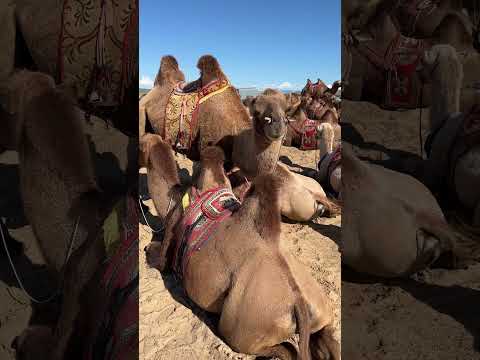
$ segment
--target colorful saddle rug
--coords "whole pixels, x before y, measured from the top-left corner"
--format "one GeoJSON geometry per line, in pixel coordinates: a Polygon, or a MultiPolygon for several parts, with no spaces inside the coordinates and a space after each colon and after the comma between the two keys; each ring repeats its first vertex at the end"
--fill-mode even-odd
{"type": "Polygon", "coordinates": [[[110,239],[116,239],[109,244],[115,244],[114,249],[110,245],[111,254],[105,263],[102,272],[102,288],[108,301],[103,319],[98,319],[102,324],[93,344],[90,344],[86,350],[85,360],[102,359],[110,359],[129,360],[133,354],[138,353],[138,322],[139,318],[138,311],[138,302],[139,290],[138,285],[139,275],[138,248],[139,244],[137,203],[131,195],[120,201],[104,224],[104,236],[108,235],[110,239]],[[120,231],[116,231],[117,225],[120,231]]]}
{"type": "Polygon", "coordinates": [[[361,53],[374,65],[385,72],[385,97],[383,107],[389,109],[393,109],[404,108],[409,109],[418,107],[418,100],[421,89],[421,83],[416,71],[427,45],[427,41],[406,37],[399,33],[396,37],[392,40],[384,54],[379,54],[367,44],[360,44],[358,48],[361,53]]]}
{"type": "Polygon", "coordinates": [[[198,109],[200,104],[206,101],[211,97],[221,93],[231,86],[227,80],[216,80],[196,91],[184,93],[177,87],[173,90],[168,100],[165,112],[164,133],[164,139],[168,141],[179,150],[184,150],[188,151],[191,147],[196,132],[197,124],[198,109]]]}
{"type": "Polygon", "coordinates": [[[182,201],[183,206],[185,210],[181,226],[181,231],[182,235],[176,245],[173,262],[176,274],[182,279],[186,270],[190,258],[195,251],[199,251],[211,237],[217,229],[221,222],[229,217],[240,207],[240,203],[230,189],[222,188],[213,189],[198,195],[192,187],[192,199],[188,199],[189,195],[187,192],[182,201]]]}
{"type": "Polygon", "coordinates": [[[385,107],[390,108],[418,108],[418,100],[421,90],[421,84],[416,71],[424,52],[426,46],[424,41],[406,37],[400,34],[396,41],[394,40],[390,62],[387,66],[386,91],[385,107]]]}
{"type": "Polygon", "coordinates": [[[325,181],[328,183],[333,170],[337,167],[341,165],[342,155],[342,147],[340,143],[333,152],[329,153],[323,155],[318,164],[319,177],[321,181],[325,181]]]}
{"type": "Polygon", "coordinates": [[[57,58],[57,82],[75,83],[82,99],[93,106],[112,107],[117,106],[123,102],[126,89],[130,87],[138,76],[138,0],[106,0],[94,1],[62,0],[63,7],[57,58]]]}
{"type": "Polygon", "coordinates": [[[302,123],[301,139],[301,143],[300,150],[315,150],[318,148],[317,127],[317,121],[309,119],[307,119],[302,123]]]}

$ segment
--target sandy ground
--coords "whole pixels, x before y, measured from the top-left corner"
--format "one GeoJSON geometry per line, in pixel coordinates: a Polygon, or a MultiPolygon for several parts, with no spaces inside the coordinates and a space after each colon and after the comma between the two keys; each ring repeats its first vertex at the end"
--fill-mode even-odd
{"type": "MultiPolygon", "coordinates": [[[[46,272],[43,266],[45,262],[37,245],[31,228],[23,215],[21,197],[18,182],[18,156],[16,152],[10,151],[0,154],[0,216],[8,218],[9,234],[16,240],[22,243],[24,247],[24,254],[14,260],[16,266],[21,277],[25,283],[26,288],[35,296],[39,298],[44,298],[50,295],[55,288],[54,284],[50,283],[46,272]]],[[[14,359],[14,351],[10,346],[14,338],[22,332],[31,320],[33,309],[32,305],[19,286],[14,277],[0,238],[0,359],[9,360],[14,359]]],[[[104,179],[108,179],[106,172],[111,176],[115,176],[117,170],[126,170],[127,160],[126,152],[127,150],[128,138],[111,127],[107,128],[102,121],[95,117],[93,123],[85,126],[85,131],[95,146],[96,152],[103,155],[97,158],[97,171],[101,166],[104,179]],[[117,161],[111,157],[111,153],[116,154],[117,161]]],[[[43,314],[32,319],[32,323],[40,323],[49,320],[43,314]]],[[[46,306],[41,307],[35,306],[39,313],[47,313],[50,307],[46,306]]]]}
{"type": "MultiPolygon", "coordinates": [[[[216,334],[215,317],[200,310],[183,295],[181,287],[169,276],[163,276],[157,271],[146,266],[143,249],[153,236],[146,226],[140,224],[140,359],[147,360],[172,359],[251,359],[255,357],[234,353],[216,334]]],[[[303,263],[308,267],[315,280],[321,284],[332,301],[335,311],[335,325],[338,330],[336,336],[340,337],[340,258],[337,243],[340,239],[340,217],[322,220],[306,223],[282,223],[282,246],[292,252],[303,263]]],[[[284,147],[281,154],[283,160],[295,171],[300,172],[306,168],[315,169],[315,152],[302,152],[296,149],[284,147]]],[[[179,156],[177,160],[181,168],[185,168],[191,171],[191,162],[179,156]]],[[[151,200],[145,203],[153,209],[151,200]]]]}
{"type": "MultiPolygon", "coordinates": [[[[480,263],[461,270],[430,269],[418,275],[415,280],[391,282],[377,282],[365,283],[342,268],[342,351],[343,359],[371,360],[376,359],[421,359],[425,360],[456,359],[480,359],[480,263]]],[[[353,142],[358,153],[371,159],[387,161],[392,158],[409,156],[414,157],[420,155],[419,119],[420,111],[394,112],[381,111],[377,106],[365,103],[354,103],[343,100],[342,105],[344,119],[347,123],[342,134],[343,138],[353,142]]],[[[428,112],[423,111],[422,117],[424,142],[428,123],[428,112]]]]}

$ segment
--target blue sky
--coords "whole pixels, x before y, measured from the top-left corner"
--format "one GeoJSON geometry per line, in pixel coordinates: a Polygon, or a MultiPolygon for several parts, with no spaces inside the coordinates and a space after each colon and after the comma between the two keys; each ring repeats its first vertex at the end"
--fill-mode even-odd
{"type": "Polygon", "coordinates": [[[308,78],[315,80],[320,77],[327,85],[340,78],[340,0],[174,0],[165,5],[165,1],[151,0],[141,0],[140,5],[140,87],[150,87],[158,69],[161,56],[170,54],[176,57],[188,81],[198,78],[196,63],[200,55],[211,54],[218,59],[224,71],[236,87],[274,87],[286,89],[295,89],[302,88],[308,78]]]}

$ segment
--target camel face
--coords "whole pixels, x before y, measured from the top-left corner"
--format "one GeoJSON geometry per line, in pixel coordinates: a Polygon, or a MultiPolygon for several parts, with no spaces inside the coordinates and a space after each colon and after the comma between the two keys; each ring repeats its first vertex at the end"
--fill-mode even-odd
{"type": "Polygon", "coordinates": [[[270,96],[261,95],[254,101],[252,106],[253,110],[253,119],[257,132],[264,135],[267,140],[271,142],[279,140],[286,134],[287,126],[287,121],[285,111],[286,107],[286,103],[277,98],[274,98],[270,96]]]}

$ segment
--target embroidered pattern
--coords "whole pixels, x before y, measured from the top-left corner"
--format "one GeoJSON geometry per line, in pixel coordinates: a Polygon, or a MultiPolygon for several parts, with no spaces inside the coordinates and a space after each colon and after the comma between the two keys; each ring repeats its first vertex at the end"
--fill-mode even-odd
{"type": "Polygon", "coordinates": [[[189,260],[193,252],[201,250],[202,246],[209,240],[222,221],[231,216],[233,212],[239,208],[240,203],[230,189],[222,188],[210,190],[192,198],[191,204],[186,210],[181,224],[182,228],[182,235],[176,245],[175,253],[173,261],[175,271],[182,279],[188,264],[189,260]]]}
{"type": "Polygon", "coordinates": [[[200,104],[212,97],[226,90],[231,85],[225,80],[217,80],[196,91],[189,93],[184,93],[177,89],[173,90],[167,103],[165,114],[164,137],[166,141],[168,141],[179,150],[189,150],[193,142],[197,125],[198,108],[200,104]]]}

